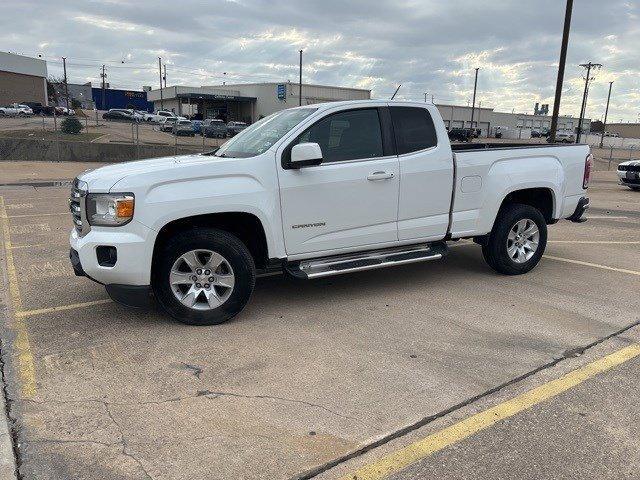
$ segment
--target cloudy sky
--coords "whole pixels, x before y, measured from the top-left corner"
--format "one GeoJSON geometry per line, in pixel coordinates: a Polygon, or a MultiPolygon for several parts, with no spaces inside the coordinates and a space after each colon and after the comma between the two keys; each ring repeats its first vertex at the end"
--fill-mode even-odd
{"type": "MultiPolygon", "coordinates": [[[[505,111],[532,112],[534,102],[553,103],[565,1],[559,0],[508,1],[458,0],[265,0],[3,0],[0,10],[0,49],[32,56],[43,55],[51,75],[61,75],[61,56],[67,56],[69,82],[99,82],[100,64],[107,64],[108,80],[113,87],[140,89],[142,85],[158,85],[157,56],[167,64],[168,84],[203,85],[264,81],[297,81],[298,49],[304,49],[304,78],[305,82],[369,88],[374,98],[389,98],[398,84],[403,84],[397,97],[423,101],[425,92],[439,103],[466,105],[472,96],[474,67],[480,67],[478,98],[482,105],[505,111]]],[[[640,112],[640,0],[575,0],[561,112],[578,115],[584,86],[580,63],[591,61],[604,64],[591,87],[587,115],[595,119],[603,117],[609,80],[614,82],[609,121],[639,121],[640,112]]]]}

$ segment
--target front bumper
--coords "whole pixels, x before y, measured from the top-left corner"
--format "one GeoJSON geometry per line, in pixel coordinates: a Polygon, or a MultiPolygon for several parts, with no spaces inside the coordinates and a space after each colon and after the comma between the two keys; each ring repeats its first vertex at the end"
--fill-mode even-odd
{"type": "Polygon", "coordinates": [[[617,173],[620,186],[621,185],[635,187],[640,187],[640,172],[632,171],[622,171],[618,170],[617,173]]]}
{"type": "Polygon", "coordinates": [[[76,230],[72,229],[70,236],[70,260],[76,275],[85,276],[99,283],[104,284],[111,298],[120,303],[131,306],[143,306],[149,303],[151,261],[155,236],[155,232],[134,220],[125,226],[121,227],[94,227],[85,235],[81,237],[76,230]],[[98,258],[97,249],[101,246],[115,247],[117,251],[117,262],[111,266],[100,265],[98,258]]]}

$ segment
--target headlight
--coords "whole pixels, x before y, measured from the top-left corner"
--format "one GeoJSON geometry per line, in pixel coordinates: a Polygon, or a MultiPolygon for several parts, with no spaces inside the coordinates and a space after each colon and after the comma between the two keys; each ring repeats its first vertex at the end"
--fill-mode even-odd
{"type": "Polygon", "coordinates": [[[86,200],[86,214],[89,224],[93,226],[119,226],[127,223],[133,219],[135,198],[132,193],[111,193],[109,194],[88,194],[86,200]]]}

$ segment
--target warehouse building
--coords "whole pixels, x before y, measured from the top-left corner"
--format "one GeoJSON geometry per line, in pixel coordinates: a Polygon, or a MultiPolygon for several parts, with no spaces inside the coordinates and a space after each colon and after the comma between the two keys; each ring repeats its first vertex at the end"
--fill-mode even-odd
{"type": "Polygon", "coordinates": [[[640,138],[640,123],[607,123],[606,128],[606,132],[612,134],[616,134],[622,138],[640,138]]]}
{"type": "Polygon", "coordinates": [[[91,87],[91,93],[93,102],[98,110],[121,109],[132,109],[151,112],[153,110],[153,106],[147,99],[148,92],[144,91],[131,90],[107,88],[103,89],[100,87],[91,87]]]}
{"type": "MultiPolygon", "coordinates": [[[[494,136],[499,129],[504,138],[530,138],[532,129],[542,132],[550,130],[552,116],[519,113],[496,112],[491,108],[475,108],[473,127],[471,123],[471,113],[472,107],[468,106],[444,105],[437,105],[447,128],[480,128],[482,137],[494,136]]],[[[578,118],[567,116],[558,116],[558,131],[574,132],[578,125],[578,118]]],[[[587,134],[590,130],[591,119],[583,119],[582,130],[587,134]]]]}
{"type": "Polygon", "coordinates": [[[14,54],[5,52],[0,52],[0,105],[25,102],[38,102],[47,106],[47,66],[44,60],[14,54]]]}
{"type": "MultiPolygon", "coordinates": [[[[299,105],[300,96],[299,85],[287,82],[272,82],[268,83],[228,84],[220,86],[204,86],[200,87],[174,86],[148,91],[147,99],[154,104],[154,110],[167,109],[180,115],[198,118],[220,118],[226,121],[236,120],[251,123],[274,112],[299,105]]],[[[347,100],[359,100],[370,99],[371,94],[370,90],[343,87],[302,84],[302,104],[307,105],[324,102],[347,100]]]]}

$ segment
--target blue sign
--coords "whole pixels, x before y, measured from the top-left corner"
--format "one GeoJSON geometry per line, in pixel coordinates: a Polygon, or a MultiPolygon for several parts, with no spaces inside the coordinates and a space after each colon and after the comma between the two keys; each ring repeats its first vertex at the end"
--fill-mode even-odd
{"type": "Polygon", "coordinates": [[[278,84],[277,87],[277,98],[281,100],[287,99],[286,98],[286,85],[284,84],[278,84]]]}

